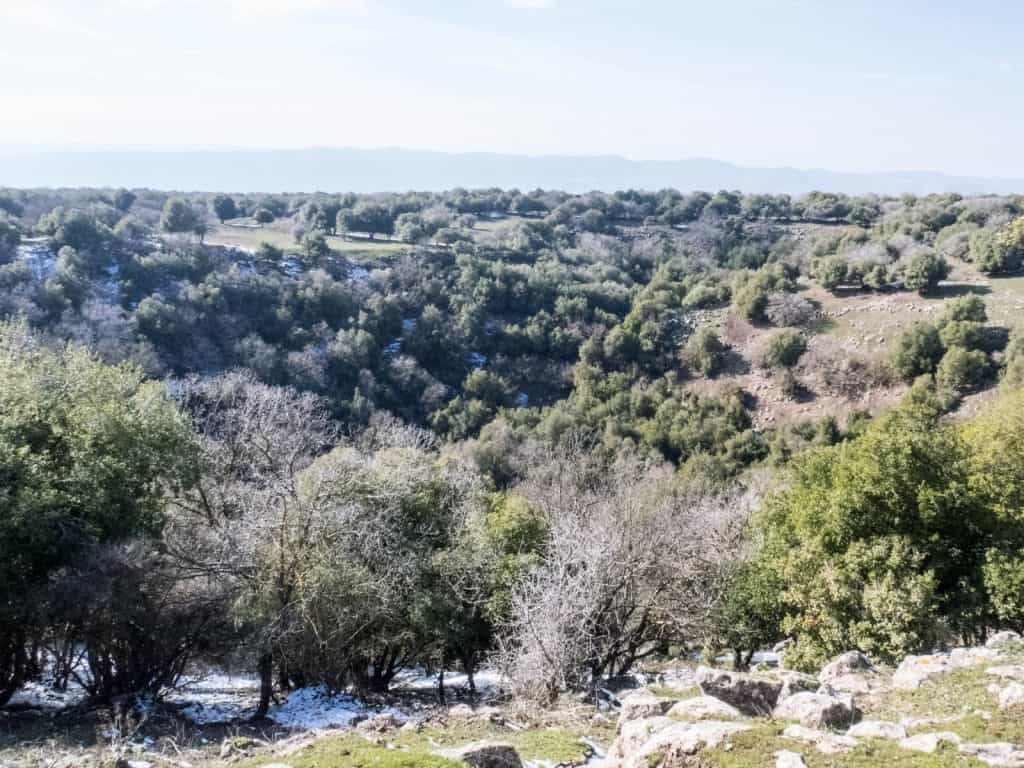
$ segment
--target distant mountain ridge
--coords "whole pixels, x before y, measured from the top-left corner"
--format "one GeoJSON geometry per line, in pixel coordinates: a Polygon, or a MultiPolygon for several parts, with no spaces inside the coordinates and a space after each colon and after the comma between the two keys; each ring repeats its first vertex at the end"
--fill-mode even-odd
{"type": "Polygon", "coordinates": [[[34,150],[23,148],[0,153],[0,187],[146,187],[166,190],[252,192],[376,192],[413,190],[436,191],[458,187],[544,188],[571,191],[677,188],[682,191],[732,189],[748,192],[800,194],[815,190],[854,194],[875,193],[889,195],[941,192],[1011,194],[1024,192],[1024,179],[955,176],[934,172],[853,173],[814,169],[744,167],[716,160],[695,158],[672,161],[637,161],[617,156],[532,156],[492,153],[453,153],[400,149],[316,149],[278,150],[221,149],[114,149],[34,150]]]}

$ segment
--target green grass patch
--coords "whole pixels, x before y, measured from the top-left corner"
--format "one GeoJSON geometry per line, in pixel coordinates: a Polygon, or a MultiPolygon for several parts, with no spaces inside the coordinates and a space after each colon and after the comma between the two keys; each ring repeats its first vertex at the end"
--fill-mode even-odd
{"type": "Polygon", "coordinates": [[[679,700],[693,698],[702,695],[701,690],[696,686],[685,688],[679,688],[663,685],[649,686],[647,689],[651,694],[658,697],[679,700]]]}
{"type": "Polygon", "coordinates": [[[976,710],[991,710],[996,706],[995,698],[986,688],[995,679],[984,674],[985,664],[937,675],[926,681],[917,689],[912,691],[894,690],[865,708],[865,717],[875,719],[898,720],[904,717],[918,717],[939,718],[965,716],[972,714],[976,710]]]}
{"type": "MultiPolygon", "coordinates": [[[[405,747],[390,748],[373,744],[357,735],[319,739],[311,747],[287,758],[286,763],[294,768],[465,768],[463,763],[443,758],[433,754],[428,749],[405,747]]],[[[282,762],[282,758],[266,757],[256,762],[242,764],[254,768],[276,762],[282,762]]]]}

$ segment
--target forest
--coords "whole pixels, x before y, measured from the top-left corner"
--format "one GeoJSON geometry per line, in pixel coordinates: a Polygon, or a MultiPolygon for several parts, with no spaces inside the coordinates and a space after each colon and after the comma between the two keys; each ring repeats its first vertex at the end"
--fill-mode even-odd
{"type": "Polygon", "coordinates": [[[258,677],[257,720],[288,692],[310,687],[381,696],[411,667],[439,672],[438,696],[445,698],[445,669],[466,675],[470,695],[480,670],[500,669],[510,698],[545,709],[574,694],[596,702],[611,682],[661,658],[727,654],[736,671],[756,667],[755,653],[784,642],[786,668],[815,673],[836,655],[856,649],[884,665],[942,646],[982,644],[1000,630],[1024,631],[1024,197],[783,195],[632,190],[585,194],[491,189],[399,194],[215,194],[116,189],[0,189],[0,708],[32,681],[81,686],[90,707],[159,700],[198,664],[241,670],[258,677]]]}

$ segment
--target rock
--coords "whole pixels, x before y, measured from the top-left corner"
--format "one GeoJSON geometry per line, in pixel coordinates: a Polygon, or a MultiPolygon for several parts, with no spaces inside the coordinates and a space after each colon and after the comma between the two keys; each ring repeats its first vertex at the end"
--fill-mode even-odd
{"type": "Polygon", "coordinates": [[[620,725],[618,735],[608,751],[608,757],[613,761],[619,761],[639,750],[641,746],[660,730],[675,725],[678,721],[661,716],[646,719],[629,721],[620,725]]]}
{"type": "Polygon", "coordinates": [[[960,745],[959,752],[973,755],[986,764],[1006,768],[1021,768],[1024,764],[1024,750],[1019,749],[1013,744],[1005,742],[975,744],[971,743],[960,745]]]}
{"type": "Polygon", "coordinates": [[[999,706],[1001,710],[1009,709],[1015,707],[1024,706],[1024,683],[1017,682],[1013,682],[1001,690],[999,694],[999,706]]]}
{"type": "Polygon", "coordinates": [[[858,719],[860,714],[849,697],[842,698],[818,693],[800,692],[783,700],[774,708],[773,715],[777,719],[796,720],[808,728],[829,728],[836,729],[847,728],[858,719]]]}
{"type": "Polygon", "coordinates": [[[893,687],[904,690],[916,690],[924,681],[933,676],[949,672],[951,668],[948,655],[942,654],[934,654],[922,656],[908,656],[900,664],[893,676],[893,687]]]}
{"type": "Polygon", "coordinates": [[[721,700],[735,707],[742,713],[749,716],[767,716],[772,712],[778,700],[782,687],[782,682],[756,678],[750,675],[704,667],[699,667],[696,674],[697,683],[703,693],[721,700]]]}
{"type": "Polygon", "coordinates": [[[622,706],[619,718],[619,724],[635,720],[665,715],[673,705],[673,700],[654,696],[646,693],[637,693],[628,696],[622,700],[622,706]]]}
{"type": "Polygon", "coordinates": [[[126,763],[127,768],[153,768],[154,763],[144,760],[127,760],[126,763]]]}
{"type": "Polygon", "coordinates": [[[776,768],[807,768],[806,764],[799,753],[783,750],[775,753],[776,761],[776,768]]]}
{"type": "Polygon", "coordinates": [[[873,672],[874,666],[866,655],[858,651],[849,651],[837,657],[823,668],[819,674],[818,679],[820,683],[824,684],[843,676],[853,674],[873,672]]]}
{"type": "Polygon", "coordinates": [[[907,738],[900,741],[900,746],[905,749],[918,751],[928,753],[934,753],[942,744],[949,744],[959,747],[962,741],[960,737],[955,733],[947,731],[938,732],[918,734],[907,738]]]}
{"type": "Polygon", "coordinates": [[[972,648],[956,648],[951,651],[949,655],[949,662],[952,667],[957,668],[969,667],[992,661],[1000,657],[1001,653],[998,649],[983,647],[974,647],[972,648]]]}
{"type": "Polygon", "coordinates": [[[686,765],[688,757],[693,755],[703,748],[716,748],[722,746],[730,735],[750,729],[749,725],[732,722],[701,721],[697,722],[676,722],[671,726],[657,731],[637,751],[627,754],[621,768],[665,768],[686,765]]]}
{"type": "Polygon", "coordinates": [[[448,759],[463,762],[475,768],[522,768],[522,762],[514,747],[508,744],[489,742],[479,742],[455,749],[445,751],[438,753],[448,759]]]}
{"type": "Polygon", "coordinates": [[[782,684],[777,701],[777,703],[797,693],[817,690],[819,686],[818,680],[814,677],[796,672],[788,672],[783,674],[782,679],[782,684]]]}
{"type": "Polygon", "coordinates": [[[998,649],[1008,645],[1024,641],[1021,634],[1013,631],[1005,630],[996,633],[989,638],[986,643],[986,647],[998,649]]]}
{"type": "Polygon", "coordinates": [[[876,720],[864,720],[850,727],[847,731],[847,735],[860,738],[882,738],[900,741],[907,738],[906,729],[900,724],[892,722],[876,720]]]}
{"type": "Polygon", "coordinates": [[[220,750],[220,758],[224,759],[242,754],[256,746],[259,743],[255,740],[241,735],[227,738],[222,742],[220,750]]]}
{"type": "Polygon", "coordinates": [[[446,718],[454,720],[465,719],[472,719],[475,715],[473,709],[469,705],[463,704],[458,704],[448,709],[446,718]]]}
{"type": "Polygon", "coordinates": [[[700,696],[678,701],[668,711],[668,716],[680,719],[695,720],[708,719],[739,718],[743,715],[738,709],[716,698],[709,696],[700,696]]]}
{"type": "Polygon", "coordinates": [[[1024,665],[1006,665],[1002,666],[990,667],[985,670],[985,674],[1015,681],[1024,682],[1024,665]]]}
{"type": "Polygon", "coordinates": [[[363,733],[382,733],[391,730],[397,729],[401,725],[394,715],[387,713],[382,713],[374,716],[360,722],[356,726],[357,731],[363,733]]]}
{"type": "Polygon", "coordinates": [[[814,746],[815,749],[824,754],[838,754],[848,752],[858,745],[858,741],[849,735],[841,735],[814,729],[799,725],[790,725],[782,733],[783,737],[814,746]]]}

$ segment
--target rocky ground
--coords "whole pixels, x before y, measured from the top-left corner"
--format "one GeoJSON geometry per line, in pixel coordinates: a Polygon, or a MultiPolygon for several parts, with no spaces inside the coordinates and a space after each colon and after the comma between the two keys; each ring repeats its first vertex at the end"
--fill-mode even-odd
{"type": "Polygon", "coordinates": [[[180,706],[154,709],[143,721],[111,721],[96,713],[88,717],[54,708],[28,709],[0,716],[0,766],[163,768],[370,768],[452,768],[469,765],[479,768],[545,767],[589,765],[598,768],[856,768],[885,765],[901,768],[944,768],[948,766],[1024,766],[1024,639],[1012,633],[999,633],[983,647],[957,649],[907,658],[895,668],[880,667],[858,652],[842,654],[813,677],[762,665],[750,674],[677,662],[638,678],[625,691],[595,706],[570,699],[552,712],[527,712],[495,695],[489,703],[437,705],[430,692],[411,685],[388,705],[364,706],[324,698],[281,704],[293,720],[256,726],[240,718],[229,723],[199,722],[180,706]]]}

